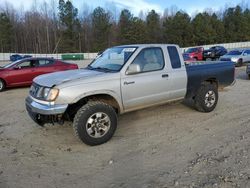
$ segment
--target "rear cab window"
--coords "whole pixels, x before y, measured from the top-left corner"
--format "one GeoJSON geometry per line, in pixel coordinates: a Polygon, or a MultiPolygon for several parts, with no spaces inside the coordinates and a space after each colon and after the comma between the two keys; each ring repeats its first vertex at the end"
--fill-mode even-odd
{"type": "Polygon", "coordinates": [[[167,48],[171,64],[172,68],[175,69],[181,68],[181,62],[177,48],[174,46],[168,46],[167,48]]]}

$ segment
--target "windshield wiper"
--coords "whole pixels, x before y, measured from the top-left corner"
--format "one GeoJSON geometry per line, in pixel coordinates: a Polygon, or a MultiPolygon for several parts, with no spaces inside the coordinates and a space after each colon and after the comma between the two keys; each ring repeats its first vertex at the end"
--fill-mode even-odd
{"type": "Polygon", "coordinates": [[[89,69],[93,69],[94,68],[90,65],[87,65],[88,70],[89,69]]]}
{"type": "Polygon", "coordinates": [[[101,70],[102,72],[102,70],[106,72],[113,72],[115,71],[104,67],[93,67],[90,65],[88,65],[87,68],[89,68],[91,70],[101,70]]]}

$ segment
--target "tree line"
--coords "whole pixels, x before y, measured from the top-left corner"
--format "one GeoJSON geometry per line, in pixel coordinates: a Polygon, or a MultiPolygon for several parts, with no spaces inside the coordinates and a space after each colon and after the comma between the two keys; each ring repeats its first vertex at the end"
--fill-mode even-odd
{"type": "Polygon", "coordinates": [[[16,10],[9,4],[5,4],[5,7],[0,7],[0,52],[33,53],[53,53],[76,52],[96,52],[101,51],[111,46],[116,45],[142,43],[172,43],[180,45],[181,47],[220,43],[250,41],[250,9],[246,6],[239,6],[226,8],[220,12],[216,12],[209,10],[198,13],[193,17],[181,10],[173,10],[166,9],[162,16],[154,10],[145,14],[141,12],[138,17],[133,15],[129,10],[124,9],[119,12],[118,16],[111,10],[98,7],[92,10],[86,5],[82,10],[80,14],[78,9],[74,6],[70,0],[59,0],[58,2],[52,0],[50,4],[44,2],[38,5],[35,0],[31,10],[16,10]]]}

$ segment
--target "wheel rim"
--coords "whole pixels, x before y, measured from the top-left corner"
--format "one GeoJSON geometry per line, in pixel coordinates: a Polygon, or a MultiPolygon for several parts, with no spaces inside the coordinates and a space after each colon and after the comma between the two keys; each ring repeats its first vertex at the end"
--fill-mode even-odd
{"type": "Polygon", "coordinates": [[[0,79],[0,90],[2,90],[4,85],[3,84],[3,83],[0,79]]]}
{"type": "Polygon", "coordinates": [[[216,96],[214,91],[208,91],[205,96],[205,105],[209,108],[213,106],[215,104],[216,100],[216,96]]]}
{"type": "Polygon", "coordinates": [[[88,135],[94,138],[98,138],[102,137],[109,131],[111,124],[111,122],[109,116],[105,113],[101,112],[97,112],[89,117],[86,124],[86,128],[88,135]]]}

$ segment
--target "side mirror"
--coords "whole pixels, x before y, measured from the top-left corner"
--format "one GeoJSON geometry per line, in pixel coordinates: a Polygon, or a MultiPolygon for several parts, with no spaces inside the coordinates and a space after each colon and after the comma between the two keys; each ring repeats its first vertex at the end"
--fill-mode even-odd
{"type": "Polygon", "coordinates": [[[243,56],[247,56],[248,54],[247,53],[243,53],[243,56]]]}
{"type": "Polygon", "coordinates": [[[138,64],[130,64],[126,72],[127,75],[135,74],[141,72],[141,68],[140,67],[138,64]]]}
{"type": "Polygon", "coordinates": [[[19,66],[17,66],[12,69],[16,70],[20,70],[22,68],[19,66]]]}

